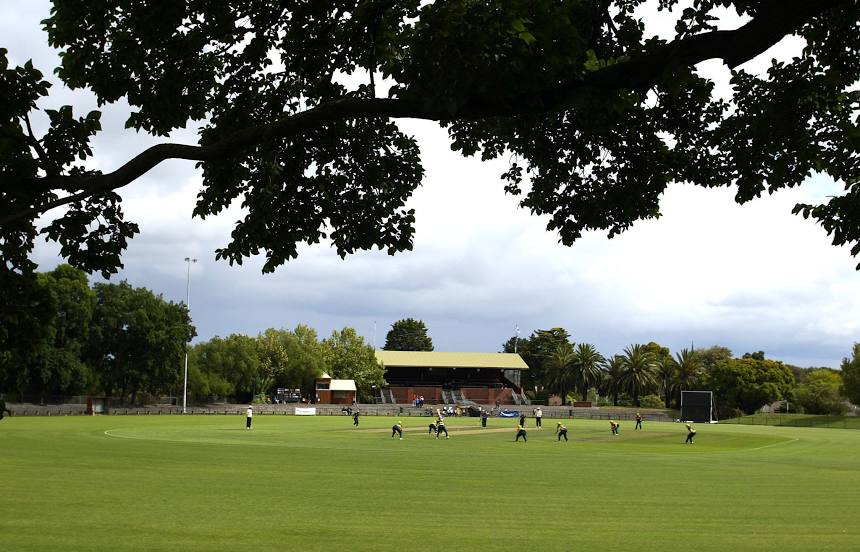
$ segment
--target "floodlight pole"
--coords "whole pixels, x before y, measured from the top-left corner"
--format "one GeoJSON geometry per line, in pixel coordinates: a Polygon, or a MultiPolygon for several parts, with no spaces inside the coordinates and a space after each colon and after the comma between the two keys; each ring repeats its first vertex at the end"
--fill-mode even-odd
{"type": "MultiPolygon", "coordinates": [[[[182,410],[184,415],[186,412],[187,389],[188,377],[188,343],[186,339],[185,346],[184,375],[182,410]]],[[[183,260],[187,263],[187,275],[186,298],[186,307],[188,311],[190,321],[190,269],[191,263],[196,263],[198,259],[187,257],[183,260]]]]}
{"type": "Polygon", "coordinates": [[[518,325],[516,325],[516,331],[514,347],[514,353],[517,353],[519,336],[520,334],[520,330],[518,325]]]}

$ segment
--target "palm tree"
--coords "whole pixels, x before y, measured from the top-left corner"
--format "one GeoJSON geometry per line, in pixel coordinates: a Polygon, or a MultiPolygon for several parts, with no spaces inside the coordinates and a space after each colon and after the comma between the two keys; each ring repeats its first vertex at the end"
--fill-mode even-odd
{"type": "Polygon", "coordinates": [[[652,355],[641,345],[636,344],[625,348],[622,358],[623,371],[621,379],[623,389],[630,394],[636,406],[640,406],[639,398],[643,391],[655,386],[657,382],[657,365],[652,355]]]}
{"type": "Polygon", "coordinates": [[[678,393],[677,395],[678,403],[680,400],[680,391],[691,389],[699,378],[701,374],[701,367],[699,355],[693,350],[684,348],[676,354],[677,388],[678,393]]]}
{"type": "Polygon", "coordinates": [[[664,405],[669,409],[670,402],[678,387],[677,374],[677,365],[674,359],[670,357],[661,358],[656,361],[657,367],[657,372],[664,395],[664,405]]]}
{"type": "Polygon", "coordinates": [[[574,355],[573,366],[576,376],[576,387],[580,393],[583,401],[588,399],[588,392],[589,388],[598,385],[601,380],[602,375],[606,361],[604,357],[599,353],[593,345],[585,343],[580,343],[576,348],[574,355]]]}
{"type": "Polygon", "coordinates": [[[618,395],[623,392],[622,379],[624,368],[623,356],[615,355],[606,362],[606,369],[603,373],[602,381],[600,387],[601,393],[612,397],[614,406],[618,406],[618,395]]]}
{"type": "Polygon", "coordinates": [[[544,365],[544,379],[545,385],[550,391],[558,394],[561,398],[562,404],[566,403],[567,395],[571,389],[574,389],[577,383],[577,373],[573,366],[575,359],[575,352],[570,343],[564,342],[557,346],[555,350],[550,353],[544,365]]]}

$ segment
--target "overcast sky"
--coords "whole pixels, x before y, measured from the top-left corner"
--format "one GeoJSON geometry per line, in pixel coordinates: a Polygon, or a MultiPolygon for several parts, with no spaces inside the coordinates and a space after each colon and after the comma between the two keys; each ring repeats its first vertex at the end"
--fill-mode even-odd
{"type": "MultiPolygon", "coordinates": [[[[401,120],[400,127],[418,137],[427,178],[409,203],[418,212],[414,250],[391,257],[381,252],[359,253],[342,260],[326,244],[301,248],[299,258],[268,275],[261,274],[262,260],[253,258],[240,267],[214,261],[214,250],[226,244],[238,210],[204,221],[190,218],[201,177],[190,161],[168,161],[121,191],[127,216],[142,228],[124,256],[125,267],[113,280],[125,279],[176,301],[185,301],[187,255],[200,261],[191,267],[191,309],[199,340],[236,333],[255,334],[269,327],[288,328],[307,323],[323,335],[350,325],[381,348],[391,323],[406,316],[424,320],[438,351],[498,351],[519,325],[523,338],[539,328],[565,327],[577,342],[591,342],[606,356],[617,353],[630,344],[654,340],[673,349],[721,344],[738,354],[763,349],[768,357],[803,366],[837,366],[860,336],[860,278],[847,248],[834,248],[822,229],[789,213],[795,202],[818,202],[842,189],[824,176],[813,177],[803,186],[740,207],[733,202],[734,189],[707,190],[686,185],[672,185],[662,200],[662,219],[638,223],[633,229],[609,241],[602,233],[590,233],[570,248],[558,244],[558,236],[545,230],[546,221],[518,208],[516,199],[505,195],[499,178],[506,162],[485,163],[450,152],[445,132],[430,122],[401,120]]],[[[13,64],[31,59],[50,79],[58,54],[49,48],[39,22],[50,14],[46,0],[1,0],[0,36],[13,64]]],[[[103,132],[95,139],[93,166],[109,172],[157,140],[122,129],[128,106],[118,105],[103,108],[103,132]]],[[[78,115],[95,108],[93,96],[56,85],[42,108],[73,104],[78,115]]],[[[800,45],[789,38],[744,67],[760,72],[773,57],[788,58],[800,45]]],[[[60,263],[55,245],[38,245],[35,256],[43,271],[60,263]]],[[[727,70],[718,62],[706,62],[699,67],[727,92],[727,70]]],[[[649,30],[665,35],[671,28],[671,20],[648,17],[649,30]]],[[[170,141],[195,142],[194,131],[175,132],[170,141]]],[[[726,27],[737,26],[737,19],[726,18],[726,27]]]]}

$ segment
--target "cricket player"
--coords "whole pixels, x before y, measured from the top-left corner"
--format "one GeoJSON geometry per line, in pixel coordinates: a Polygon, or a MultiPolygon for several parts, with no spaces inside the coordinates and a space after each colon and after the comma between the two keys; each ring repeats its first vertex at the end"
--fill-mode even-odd
{"type": "Polygon", "coordinates": [[[447,440],[449,437],[448,432],[445,426],[444,419],[440,416],[436,421],[436,438],[439,438],[440,433],[444,432],[447,440]]]}
{"type": "Polygon", "coordinates": [[[558,439],[556,440],[560,441],[562,437],[567,441],[568,441],[567,433],[568,431],[566,427],[567,426],[565,426],[559,422],[557,425],[557,433],[558,439]]]}
{"type": "Polygon", "coordinates": [[[515,442],[519,441],[520,437],[522,437],[523,441],[527,443],[527,432],[523,425],[518,425],[515,440],[515,442]]]}
{"type": "Polygon", "coordinates": [[[359,426],[359,422],[360,412],[357,410],[353,413],[354,429],[358,428],[359,426]]]}
{"type": "Polygon", "coordinates": [[[403,440],[402,423],[402,421],[398,421],[397,423],[392,426],[392,433],[391,437],[394,438],[395,434],[399,435],[400,440],[403,440]]]}
{"type": "Polygon", "coordinates": [[[610,426],[612,435],[616,436],[619,435],[619,428],[620,424],[619,423],[612,420],[610,420],[610,426]]]}
{"type": "Polygon", "coordinates": [[[641,414],[637,412],[635,416],[636,424],[634,430],[638,430],[642,429],[642,419],[641,414]]]}
{"type": "Polygon", "coordinates": [[[696,434],[696,429],[691,426],[691,424],[686,424],[686,426],[688,433],[686,438],[685,443],[693,444],[693,440],[696,434]]]}
{"type": "Polygon", "coordinates": [[[8,412],[11,417],[12,413],[9,409],[8,409],[4,400],[0,399],[0,420],[2,420],[4,416],[5,415],[3,414],[8,412]]]}
{"type": "Polygon", "coordinates": [[[249,405],[246,412],[246,430],[250,430],[252,425],[253,411],[252,405],[249,405]]]}

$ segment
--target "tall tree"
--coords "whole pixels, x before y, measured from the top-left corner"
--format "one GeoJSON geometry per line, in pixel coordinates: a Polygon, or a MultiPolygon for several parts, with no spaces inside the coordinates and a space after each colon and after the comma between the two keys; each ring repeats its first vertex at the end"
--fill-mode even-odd
{"type": "Polygon", "coordinates": [[[287,338],[285,342],[288,369],[283,380],[277,380],[282,387],[305,389],[309,395],[314,386],[314,380],[329,368],[324,348],[318,337],[317,332],[308,326],[300,324],[292,331],[287,333],[287,338]]]}
{"type": "Polygon", "coordinates": [[[51,300],[51,295],[46,291],[44,281],[32,275],[22,275],[15,272],[5,271],[0,265],[0,290],[3,298],[0,302],[0,388],[6,391],[15,391],[22,394],[29,390],[30,382],[30,373],[27,367],[32,366],[38,356],[40,345],[49,338],[56,313],[56,306],[51,300]]]}
{"type": "Polygon", "coordinates": [[[657,368],[657,375],[660,389],[663,393],[664,397],[664,405],[669,406],[672,396],[677,388],[677,372],[675,363],[669,348],[660,345],[652,341],[644,346],[645,350],[652,355],[657,368]]]}
{"type": "Polygon", "coordinates": [[[423,321],[409,318],[396,321],[387,334],[384,350],[399,351],[433,351],[433,346],[432,339],[428,336],[428,331],[423,321]]]}
{"type": "Polygon", "coordinates": [[[624,390],[629,393],[635,405],[640,406],[639,397],[657,386],[657,364],[652,353],[643,345],[636,344],[625,348],[622,357],[623,371],[621,377],[621,384],[624,390]]]}
{"type": "Polygon", "coordinates": [[[55,310],[54,316],[47,335],[40,345],[31,367],[31,386],[38,387],[39,394],[74,394],[86,391],[93,382],[93,374],[91,369],[84,361],[83,357],[86,350],[95,303],[95,292],[90,288],[86,273],[67,265],[61,265],[49,273],[38,274],[55,310]]]}
{"type": "Polygon", "coordinates": [[[90,343],[90,352],[104,392],[110,396],[119,391],[119,397],[131,399],[134,403],[139,393],[155,393],[176,392],[180,383],[181,364],[186,344],[195,334],[186,305],[166,301],[145,288],[134,288],[124,281],[119,284],[95,284],[96,299],[90,343]]]}
{"type": "Polygon", "coordinates": [[[372,398],[372,386],[381,387],[385,385],[384,369],[377,360],[372,346],[366,343],[362,337],[352,328],[347,327],[339,331],[335,330],[330,336],[322,342],[323,351],[332,376],[341,379],[354,379],[359,392],[364,398],[372,398]]]}
{"type": "Polygon", "coordinates": [[[255,385],[265,377],[261,349],[256,338],[240,334],[232,334],[225,338],[215,337],[205,342],[196,344],[192,349],[189,360],[189,375],[190,391],[193,397],[201,398],[211,395],[241,395],[244,400],[253,395],[259,386],[255,385]]]}
{"type": "Polygon", "coordinates": [[[695,349],[696,356],[703,373],[707,373],[711,372],[719,361],[732,359],[733,355],[731,350],[722,346],[715,345],[707,348],[695,349]]]}
{"type": "MultiPolygon", "coordinates": [[[[700,355],[695,351],[685,348],[676,353],[675,364],[678,385],[674,403],[680,405],[680,392],[686,390],[692,390],[701,375],[700,355]]],[[[668,401],[665,405],[669,406],[668,401]]]]}
{"type": "Polygon", "coordinates": [[[570,341],[570,334],[563,328],[558,327],[545,330],[536,330],[526,339],[519,340],[518,344],[519,354],[530,369],[523,373],[522,386],[527,388],[544,386],[546,379],[546,363],[551,355],[557,351],[563,344],[573,345],[570,341]]]}
{"type": "Polygon", "coordinates": [[[860,405],[860,343],[855,343],[852,350],[852,354],[851,358],[843,358],[841,365],[841,370],[843,382],[844,392],[848,399],[855,405],[860,405]]]}
{"type": "Polygon", "coordinates": [[[587,402],[589,389],[598,386],[602,379],[602,374],[605,366],[606,360],[596,349],[593,345],[586,343],[580,343],[576,347],[572,364],[575,372],[576,388],[579,392],[582,400],[587,402]]]}
{"type": "Polygon", "coordinates": [[[766,404],[785,398],[794,386],[794,375],[782,362],[747,358],[745,359],[731,359],[718,361],[712,370],[706,374],[704,386],[713,390],[718,407],[724,410],[739,409],[749,414],[754,412],[766,404]]]}
{"type": "Polygon", "coordinates": [[[544,384],[550,391],[559,395],[563,405],[568,403],[568,393],[575,389],[580,379],[579,375],[575,367],[576,353],[572,345],[566,341],[559,344],[546,358],[543,363],[544,375],[544,384]]]}
{"type": "Polygon", "coordinates": [[[658,217],[660,197],[672,181],[708,187],[736,186],[739,204],[803,182],[814,171],[825,173],[848,187],[821,205],[797,205],[793,211],[821,223],[836,245],[850,244],[853,255],[860,252],[857,175],[859,134],[854,116],[858,99],[860,40],[856,28],[860,7],[855,0],[702,0],[682,9],[672,0],[658,3],[674,21],[675,35],[667,40],[645,35],[637,0],[573,1],[301,1],[223,0],[215,16],[208,0],[163,3],[117,0],[109,2],[56,1],[43,24],[50,44],[62,52],[56,73],[66,86],[91,90],[100,105],[122,100],[134,107],[125,126],[161,137],[194,121],[205,121],[198,144],[157,143],[110,173],[92,169],[90,140],[101,128],[99,111],[78,117],[68,105],[47,111],[47,130],[37,133],[30,121],[50,86],[31,63],[9,68],[5,50],[0,50],[0,90],[6,91],[0,117],[3,144],[0,150],[0,256],[9,270],[32,271],[30,256],[42,214],[64,205],[68,209],[42,229],[74,266],[110,274],[121,265],[120,255],[139,228],[125,218],[117,190],[133,183],[165,159],[198,161],[203,177],[194,216],[216,215],[241,196],[246,212],[216,256],[234,263],[263,252],[266,272],[297,256],[299,244],[329,240],[341,256],[378,246],[392,253],[412,248],[415,216],[406,203],[424,176],[416,141],[399,129],[391,119],[415,118],[439,121],[449,133],[452,147],[466,155],[512,159],[503,177],[507,193],[523,195],[526,175],[531,180],[520,205],[540,215],[568,246],[589,229],[603,229],[613,237],[640,220],[658,217]],[[737,68],[788,36],[798,36],[807,46],[790,61],[775,63],[760,77],[737,68]],[[714,82],[698,73],[696,65],[715,58],[734,68],[731,103],[713,94],[714,82]],[[736,29],[718,29],[717,11],[728,7],[746,21],[736,29]],[[374,80],[379,73],[388,79],[388,97],[379,97],[374,80]],[[339,75],[366,72],[364,82],[347,86],[339,75]]]}
{"type": "Polygon", "coordinates": [[[839,373],[833,370],[824,368],[812,370],[808,375],[804,383],[794,388],[790,393],[792,402],[805,413],[824,415],[844,415],[847,409],[842,393],[843,381],[839,373]]]}
{"type": "Polygon", "coordinates": [[[607,362],[601,385],[601,393],[611,397],[613,402],[613,406],[618,406],[619,402],[619,395],[624,393],[624,383],[625,361],[624,357],[620,355],[613,355],[607,362]]]}

